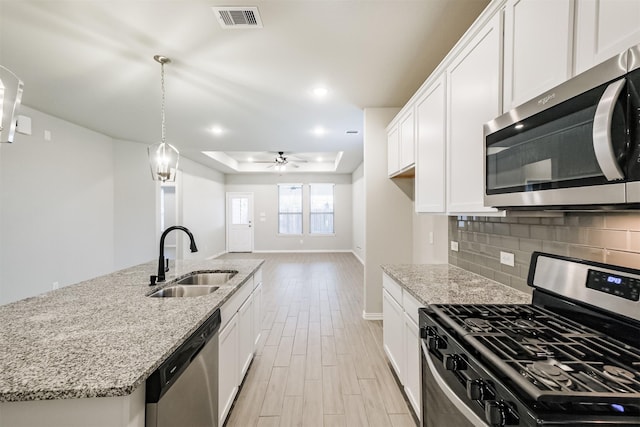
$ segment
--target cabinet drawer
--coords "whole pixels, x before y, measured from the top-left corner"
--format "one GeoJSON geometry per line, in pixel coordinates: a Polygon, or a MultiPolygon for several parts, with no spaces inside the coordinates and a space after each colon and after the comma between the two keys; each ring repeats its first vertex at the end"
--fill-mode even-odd
{"type": "Polygon", "coordinates": [[[421,303],[415,298],[411,295],[405,290],[403,293],[402,305],[405,312],[407,316],[411,318],[415,324],[419,324],[418,315],[418,309],[425,306],[421,303]]]}
{"type": "Polygon", "coordinates": [[[402,303],[402,290],[401,286],[385,273],[383,275],[383,288],[387,290],[392,297],[400,304],[402,303]]]}
{"type": "Polygon", "coordinates": [[[227,302],[225,302],[221,308],[221,326],[224,326],[233,316],[248,297],[249,297],[253,290],[253,277],[250,277],[236,292],[227,302]]]}

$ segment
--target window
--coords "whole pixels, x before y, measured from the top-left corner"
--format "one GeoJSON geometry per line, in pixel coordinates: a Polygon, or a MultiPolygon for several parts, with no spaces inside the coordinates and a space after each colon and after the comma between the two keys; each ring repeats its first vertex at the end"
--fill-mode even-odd
{"type": "Polygon", "coordinates": [[[334,184],[309,184],[310,203],[310,234],[334,234],[334,184]]]}
{"type": "Polygon", "coordinates": [[[279,219],[278,217],[279,227],[279,234],[288,234],[299,235],[303,233],[302,224],[302,184],[279,184],[278,189],[279,219]]]}

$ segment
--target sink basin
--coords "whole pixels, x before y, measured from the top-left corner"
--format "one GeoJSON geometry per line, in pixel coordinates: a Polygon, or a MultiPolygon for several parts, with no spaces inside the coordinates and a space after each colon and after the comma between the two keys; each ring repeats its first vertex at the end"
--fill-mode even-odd
{"type": "Polygon", "coordinates": [[[218,286],[200,286],[196,285],[186,286],[178,285],[174,285],[159,290],[148,296],[151,297],[195,297],[209,294],[215,292],[218,288],[218,286]]]}
{"type": "Polygon", "coordinates": [[[221,285],[232,279],[239,271],[234,270],[212,270],[192,274],[177,281],[176,284],[181,285],[221,285]]]}

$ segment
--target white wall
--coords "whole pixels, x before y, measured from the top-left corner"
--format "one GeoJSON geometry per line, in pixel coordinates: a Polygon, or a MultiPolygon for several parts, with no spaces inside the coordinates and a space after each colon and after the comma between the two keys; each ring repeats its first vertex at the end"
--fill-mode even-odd
{"type": "Polygon", "coordinates": [[[152,180],[146,146],[142,144],[116,140],[113,144],[114,164],[114,271],[155,259],[158,255],[157,229],[156,224],[157,184],[152,180]]]}
{"type": "Polygon", "coordinates": [[[352,249],[357,258],[364,264],[366,259],[365,246],[365,204],[364,181],[364,164],[361,164],[352,174],[352,192],[353,214],[352,227],[353,238],[352,249]]]}
{"type": "Polygon", "coordinates": [[[448,216],[444,215],[435,215],[413,212],[413,263],[418,264],[448,264],[448,216]]]}
{"type": "Polygon", "coordinates": [[[51,290],[53,281],[63,286],[112,271],[114,264],[114,156],[112,140],[102,135],[23,106],[20,113],[32,118],[33,136],[18,135],[14,144],[1,144],[0,172],[2,183],[0,195],[2,211],[0,254],[1,304],[51,290]],[[52,141],[44,141],[43,134],[45,129],[51,131],[52,141]]]}
{"type": "MultiPolygon", "coordinates": [[[[275,173],[271,174],[226,175],[226,192],[248,192],[254,194],[254,251],[352,251],[352,206],[351,175],[315,174],[302,174],[286,173],[281,175],[275,173]],[[334,218],[335,236],[313,236],[308,233],[308,210],[304,211],[305,215],[303,222],[304,234],[300,236],[278,236],[278,183],[334,183],[334,204],[335,214],[334,218]]],[[[303,205],[308,206],[308,187],[304,186],[303,191],[303,205]]]]}
{"type": "Polygon", "coordinates": [[[413,203],[410,197],[387,175],[387,144],[386,127],[399,110],[398,108],[366,108],[364,112],[364,175],[365,197],[365,231],[366,235],[365,252],[366,253],[364,295],[364,318],[381,318],[382,308],[382,277],[381,264],[399,264],[412,262],[412,221],[413,203]]]}
{"type": "Polygon", "coordinates": [[[189,240],[185,233],[177,232],[181,235],[182,243],[181,252],[183,258],[206,258],[225,252],[225,179],[223,174],[201,165],[188,159],[181,158],[179,168],[182,172],[178,190],[181,208],[178,216],[180,224],[188,228],[193,234],[199,251],[192,254],[189,249],[189,240]]]}

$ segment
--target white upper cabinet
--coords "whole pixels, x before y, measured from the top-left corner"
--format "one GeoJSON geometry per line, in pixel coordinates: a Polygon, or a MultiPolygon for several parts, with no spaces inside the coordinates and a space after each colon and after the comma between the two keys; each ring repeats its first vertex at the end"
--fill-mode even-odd
{"type": "Polygon", "coordinates": [[[576,32],[575,55],[575,73],[578,74],[594,66],[636,44],[640,44],[640,0],[576,0],[576,32]]]}
{"type": "Polygon", "coordinates": [[[572,68],[573,16],[573,0],[508,0],[505,9],[504,56],[504,112],[509,110],[537,96],[547,90],[565,81],[571,76],[572,68]]]}
{"type": "Polygon", "coordinates": [[[401,175],[405,172],[412,169],[415,163],[415,128],[413,111],[410,107],[408,110],[402,112],[398,120],[394,120],[395,123],[388,130],[388,175],[391,177],[401,175]]]}
{"type": "Polygon", "coordinates": [[[415,142],[414,119],[413,111],[410,108],[401,119],[399,124],[400,132],[400,169],[404,170],[415,165],[415,142]]]}
{"type": "Polygon", "coordinates": [[[388,175],[393,176],[396,172],[400,170],[400,151],[399,153],[400,147],[399,130],[397,124],[388,131],[387,141],[388,145],[388,175]]]}
{"type": "Polygon", "coordinates": [[[447,69],[447,90],[448,94],[447,123],[447,163],[448,173],[447,204],[449,213],[475,213],[496,212],[495,208],[485,208],[483,198],[484,191],[483,152],[484,141],[483,134],[483,124],[498,116],[501,111],[501,34],[501,17],[498,13],[477,33],[451,63],[447,69]]]}
{"type": "Polygon", "coordinates": [[[438,79],[425,89],[423,93],[417,100],[415,106],[416,136],[415,204],[416,212],[446,213],[445,194],[445,109],[445,77],[443,73],[438,79]]]}

